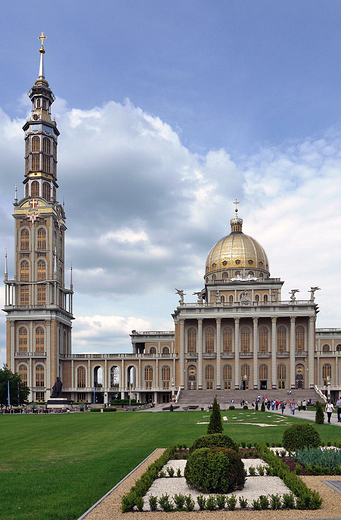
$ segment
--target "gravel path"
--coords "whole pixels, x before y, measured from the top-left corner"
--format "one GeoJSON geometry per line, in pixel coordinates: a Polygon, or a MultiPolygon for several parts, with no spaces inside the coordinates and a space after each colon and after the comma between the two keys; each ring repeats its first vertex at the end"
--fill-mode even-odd
{"type": "MultiPolygon", "coordinates": [[[[322,482],[324,480],[336,480],[341,481],[340,476],[331,476],[301,477],[304,482],[311,488],[319,492],[323,498],[323,504],[320,510],[313,511],[301,511],[297,510],[283,511],[274,511],[270,510],[266,511],[250,511],[246,510],[226,511],[214,511],[174,512],[170,513],[160,512],[147,512],[121,513],[120,507],[121,503],[121,497],[130,490],[132,486],[145,471],[151,463],[161,456],[164,450],[157,450],[132,475],[125,480],[115,489],[99,504],[83,518],[87,520],[181,520],[205,520],[209,518],[216,520],[247,520],[304,519],[324,519],[331,518],[336,519],[340,518],[341,512],[341,495],[322,482]]],[[[273,493],[273,489],[268,489],[268,493],[273,493]]],[[[246,496],[244,487],[244,496],[246,496]]]]}

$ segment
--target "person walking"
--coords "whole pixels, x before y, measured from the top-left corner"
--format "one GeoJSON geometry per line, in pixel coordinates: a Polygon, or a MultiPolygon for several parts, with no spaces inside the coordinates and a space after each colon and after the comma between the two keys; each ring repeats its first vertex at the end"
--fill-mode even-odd
{"type": "Polygon", "coordinates": [[[295,413],[296,404],[294,400],[292,400],[290,404],[290,410],[293,416],[295,413]]]}
{"type": "Polygon", "coordinates": [[[334,409],[334,407],[331,402],[331,400],[330,399],[326,405],[325,411],[326,411],[328,417],[328,421],[329,425],[331,423],[331,419],[332,413],[334,409]]]}
{"type": "Polygon", "coordinates": [[[341,397],[339,397],[338,401],[336,403],[337,408],[338,422],[341,422],[341,397]]]}
{"type": "Polygon", "coordinates": [[[285,407],[286,407],[285,401],[282,401],[280,404],[281,409],[282,411],[282,415],[283,415],[285,407]]]}

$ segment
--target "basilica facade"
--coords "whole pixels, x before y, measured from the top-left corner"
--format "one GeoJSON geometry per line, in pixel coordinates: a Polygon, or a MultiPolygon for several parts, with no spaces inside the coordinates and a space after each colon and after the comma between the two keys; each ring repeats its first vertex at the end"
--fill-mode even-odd
{"type": "Polygon", "coordinates": [[[24,192],[20,200],[15,195],[14,208],[15,255],[13,279],[9,279],[6,258],[5,279],[6,346],[8,367],[19,374],[29,387],[31,401],[47,401],[57,376],[63,380],[63,394],[71,401],[97,402],[100,394],[106,404],[114,397],[133,397],[140,401],[165,402],[176,399],[183,390],[223,390],[227,392],[237,389],[253,389],[268,392],[272,389],[314,389],[330,393],[335,400],[341,393],[341,329],[315,329],[318,307],[315,300],[316,287],[311,287],[309,301],[296,299],[296,290],[292,290],[289,300],[282,300],[281,292],[283,283],[280,278],[271,278],[268,258],[262,246],[254,239],[243,232],[243,222],[236,209],[230,224],[230,233],[213,246],[203,267],[204,288],[194,294],[194,303],[186,303],[184,290],[176,290],[180,301],[173,314],[174,331],[131,331],[132,354],[72,354],[73,291],[72,280],[69,289],[65,285],[65,250],[66,214],[57,197],[57,143],[59,132],[50,112],[54,97],[44,74],[44,34],[41,38],[39,75],[28,94],[32,103],[31,113],[24,126],[25,153],[24,192]]]}

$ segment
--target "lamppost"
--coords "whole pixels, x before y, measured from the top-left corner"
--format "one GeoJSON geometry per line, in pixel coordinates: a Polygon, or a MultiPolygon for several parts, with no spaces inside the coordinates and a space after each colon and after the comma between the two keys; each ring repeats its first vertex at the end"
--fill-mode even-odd
{"type": "Polygon", "coordinates": [[[330,399],[330,392],[331,380],[330,376],[327,376],[327,395],[329,401],[330,399]]]}

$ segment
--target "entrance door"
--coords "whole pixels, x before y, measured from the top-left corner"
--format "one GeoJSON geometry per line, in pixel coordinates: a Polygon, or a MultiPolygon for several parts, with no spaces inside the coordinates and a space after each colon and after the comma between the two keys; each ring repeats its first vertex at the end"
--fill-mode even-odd
{"type": "Polygon", "coordinates": [[[302,364],[298,364],[296,367],[295,380],[295,385],[297,389],[302,388],[304,388],[304,367],[302,364]]]}
{"type": "Polygon", "coordinates": [[[267,388],[267,380],[261,380],[260,383],[260,389],[262,390],[266,390],[267,388]]]}
{"type": "Polygon", "coordinates": [[[188,386],[187,384],[188,390],[196,390],[197,386],[196,377],[196,367],[192,365],[188,367],[188,386]]]}
{"type": "Polygon", "coordinates": [[[242,389],[244,390],[248,390],[249,388],[249,381],[247,380],[243,380],[242,383],[242,389]]]}

